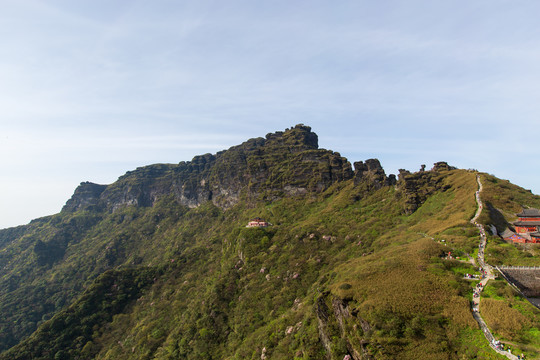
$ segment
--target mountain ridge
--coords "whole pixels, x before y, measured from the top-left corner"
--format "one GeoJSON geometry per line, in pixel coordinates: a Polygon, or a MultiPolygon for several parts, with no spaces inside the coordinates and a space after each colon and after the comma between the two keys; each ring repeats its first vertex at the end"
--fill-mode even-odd
{"type": "MultiPolygon", "coordinates": [[[[313,191],[321,192],[330,186],[333,182],[351,179],[354,175],[350,163],[338,153],[328,150],[318,148],[318,136],[307,126],[300,124],[283,132],[268,133],[265,138],[255,138],[217,153],[196,156],[190,161],[177,164],[156,164],[138,168],[123,175],[115,183],[108,185],[100,185],[88,182],[81,183],[61,211],[72,211],[94,207],[111,210],[126,205],[150,206],[161,196],[174,193],[176,200],[189,207],[196,207],[209,200],[217,206],[226,209],[237,203],[243,188],[247,188],[247,199],[257,199],[260,195],[275,199],[285,195],[301,194],[313,191]],[[292,174],[287,174],[279,169],[281,162],[288,160],[287,166],[291,167],[292,174]],[[309,172],[309,177],[315,174],[319,177],[309,179],[302,171],[309,172]],[[284,175],[288,177],[285,181],[279,181],[284,175]]],[[[384,172],[379,164],[376,170],[384,172]]]]}
{"type": "MultiPolygon", "coordinates": [[[[477,271],[471,264],[450,258],[475,254],[480,237],[469,221],[475,213],[476,175],[483,177],[485,202],[497,211],[484,212],[478,221],[486,225],[508,224],[513,211],[523,204],[540,207],[540,197],[490,175],[456,168],[439,161],[432,169],[387,176],[376,158],[352,163],[338,153],[318,148],[318,136],[302,123],[288,130],[253,139],[215,154],[206,154],[178,164],[154,164],[128,172],[111,185],[81,183],[60,213],[35,220],[27,225],[0,231],[0,339],[0,359],[246,359],[406,359],[411,358],[450,359],[472,358],[496,359],[469,311],[472,288],[463,275],[477,271]],[[274,225],[267,228],[245,228],[252,217],[262,217],[274,225]]],[[[514,318],[528,317],[529,321],[519,326],[509,321],[495,325],[506,340],[516,342],[531,357],[539,354],[540,345],[534,337],[539,328],[540,314],[499,281],[484,292],[492,304],[511,305],[514,318]]],[[[519,248],[490,235],[487,255],[490,265],[510,259],[517,264],[540,264],[537,248],[519,248]]]]}

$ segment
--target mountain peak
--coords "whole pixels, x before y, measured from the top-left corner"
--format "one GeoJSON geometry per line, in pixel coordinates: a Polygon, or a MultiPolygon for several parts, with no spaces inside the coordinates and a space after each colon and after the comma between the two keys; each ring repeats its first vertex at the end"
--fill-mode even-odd
{"type": "Polygon", "coordinates": [[[81,208],[91,208],[97,205],[99,201],[100,196],[103,192],[106,189],[107,185],[102,185],[93,183],[88,181],[86,182],[82,182],[76,189],[73,195],[66,203],[62,211],[74,211],[81,208]]]}
{"type": "MultiPolygon", "coordinates": [[[[425,353],[436,359],[484,357],[487,346],[477,347],[484,331],[476,327],[470,304],[471,286],[463,274],[479,274],[476,267],[463,260],[478,247],[478,230],[469,220],[480,207],[476,201],[480,196],[485,205],[477,223],[507,227],[522,207],[540,208],[540,197],[487,174],[456,169],[441,161],[432,170],[400,171],[400,179],[387,175],[377,158],[355,162],[354,167],[338,153],[318,148],[317,137],[308,126],[298,125],[290,129],[249,140],[215,154],[204,154],[176,164],[153,164],[130,171],[108,186],[82,182],[61,213],[36,220],[26,226],[0,231],[0,360],[185,358],[194,359],[265,358],[342,359],[417,358],[425,353]],[[245,227],[253,217],[275,224],[267,227],[245,227]]],[[[491,291],[503,290],[497,302],[518,324],[530,324],[520,330],[513,323],[500,329],[516,329],[509,341],[516,345],[539,328],[540,314],[521,299],[519,309],[504,305],[517,303],[515,294],[499,282],[491,291]]],[[[513,248],[490,235],[486,256],[490,264],[539,265],[534,247],[513,248]]],[[[540,353],[539,345],[528,341],[524,345],[532,357],[540,353]]]]}
{"type": "Polygon", "coordinates": [[[323,191],[335,182],[351,179],[353,175],[350,163],[338,153],[318,148],[318,137],[309,126],[298,124],[292,128],[268,134],[263,138],[250,139],[241,144],[219,152],[215,155],[209,154],[194,157],[192,161],[184,161],[177,164],[156,164],[143,167],[128,172],[111,185],[106,186],[84,183],[79,186],[63,210],[74,211],[81,209],[107,209],[113,211],[124,206],[152,206],[161,198],[171,196],[184,206],[196,207],[210,200],[217,206],[226,209],[241,201],[251,201],[259,199],[273,200],[285,196],[298,195],[323,191]]]}
{"type": "Polygon", "coordinates": [[[266,135],[267,145],[278,145],[287,146],[301,150],[314,150],[318,149],[318,137],[316,133],[312,132],[311,127],[299,124],[290,129],[287,129],[283,132],[279,131],[274,133],[270,133],[266,135]]]}

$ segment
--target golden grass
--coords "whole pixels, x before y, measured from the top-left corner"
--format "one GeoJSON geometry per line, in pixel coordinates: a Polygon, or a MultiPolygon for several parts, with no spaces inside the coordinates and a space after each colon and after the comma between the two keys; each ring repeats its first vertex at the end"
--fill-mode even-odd
{"type": "Polygon", "coordinates": [[[531,192],[511,183],[507,180],[501,180],[487,174],[482,174],[481,177],[483,185],[482,199],[486,202],[490,203],[496,208],[501,211],[506,218],[510,221],[516,219],[515,214],[521,211],[524,206],[527,207],[540,208],[540,196],[531,194],[531,192]]]}
{"type": "Polygon", "coordinates": [[[457,292],[448,282],[448,273],[438,268],[437,264],[430,264],[431,259],[438,256],[445,248],[439,244],[429,239],[421,239],[411,243],[395,246],[367,257],[353,259],[337,269],[338,276],[330,288],[336,296],[347,299],[353,299],[358,305],[358,309],[361,314],[368,317],[370,312],[380,309],[402,316],[412,317],[416,314],[428,314],[437,315],[441,314],[464,326],[475,326],[475,322],[470,313],[467,300],[458,296],[457,292]],[[342,284],[351,284],[350,288],[342,284]]]}
{"type": "Polygon", "coordinates": [[[492,331],[499,334],[505,338],[511,338],[517,335],[517,333],[532,325],[530,319],[517,310],[511,307],[506,301],[489,298],[483,298],[480,303],[480,310],[484,319],[492,331]]]}
{"type": "Polygon", "coordinates": [[[411,217],[421,219],[421,222],[411,227],[411,230],[424,232],[430,235],[440,233],[449,228],[466,225],[473,216],[476,210],[476,203],[474,194],[478,187],[476,179],[476,174],[463,170],[455,170],[444,178],[445,185],[452,185],[452,191],[443,192],[430,197],[411,217]]]}

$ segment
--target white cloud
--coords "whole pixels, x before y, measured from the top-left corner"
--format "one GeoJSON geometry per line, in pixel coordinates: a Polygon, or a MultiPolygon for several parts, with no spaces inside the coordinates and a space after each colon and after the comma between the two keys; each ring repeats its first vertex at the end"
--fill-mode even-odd
{"type": "Polygon", "coordinates": [[[418,1],[400,2],[344,1],[332,5],[324,1],[226,2],[200,1],[94,1],[90,2],[9,0],[3,3],[0,26],[3,41],[0,53],[0,151],[11,155],[0,158],[0,165],[9,173],[19,172],[32,179],[38,172],[43,183],[19,192],[34,200],[47,189],[45,184],[79,181],[112,181],[131,167],[154,162],[174,162],[191,159],[194,154],[218,151],[248,139],[300,123],[311,125],[318,132],[321,145],[351,156],[352,161],[378,156],[385,167],[416,169],[420,164],[443,160],[489,172],[506,174],[523,162],[532,173],[527,179],[539,178],[527,151],[528,138],[539,132],[539,50],[540,28],[535,17],[540,5],[485,0],[472,3],[418,1]]]}

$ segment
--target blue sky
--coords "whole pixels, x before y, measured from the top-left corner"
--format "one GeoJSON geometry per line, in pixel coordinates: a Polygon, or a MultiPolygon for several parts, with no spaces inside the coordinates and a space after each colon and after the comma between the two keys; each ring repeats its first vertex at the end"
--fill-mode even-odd
{"type": "Polygon", "coordinates": [[[421,165],[444,161],[461,168],[476,168],[540,193],[540,165],[535,150],[540,127],[540,24],[537,20],[540,3],[529,1],[480,0],[476,1],[280,1],[166,1],[2,0],[0,63],[0,228],[23,224],[36,217],[57,213],[81,181],[110,184],[126,171],[151,163],[176,163],[207,152],[215,153],[248,139],[304,123],[318,133],[320,146],[339,152],[352,162],[378,157],[387,173],[396,173],[401,167],[415,172],[421,165]]]}

